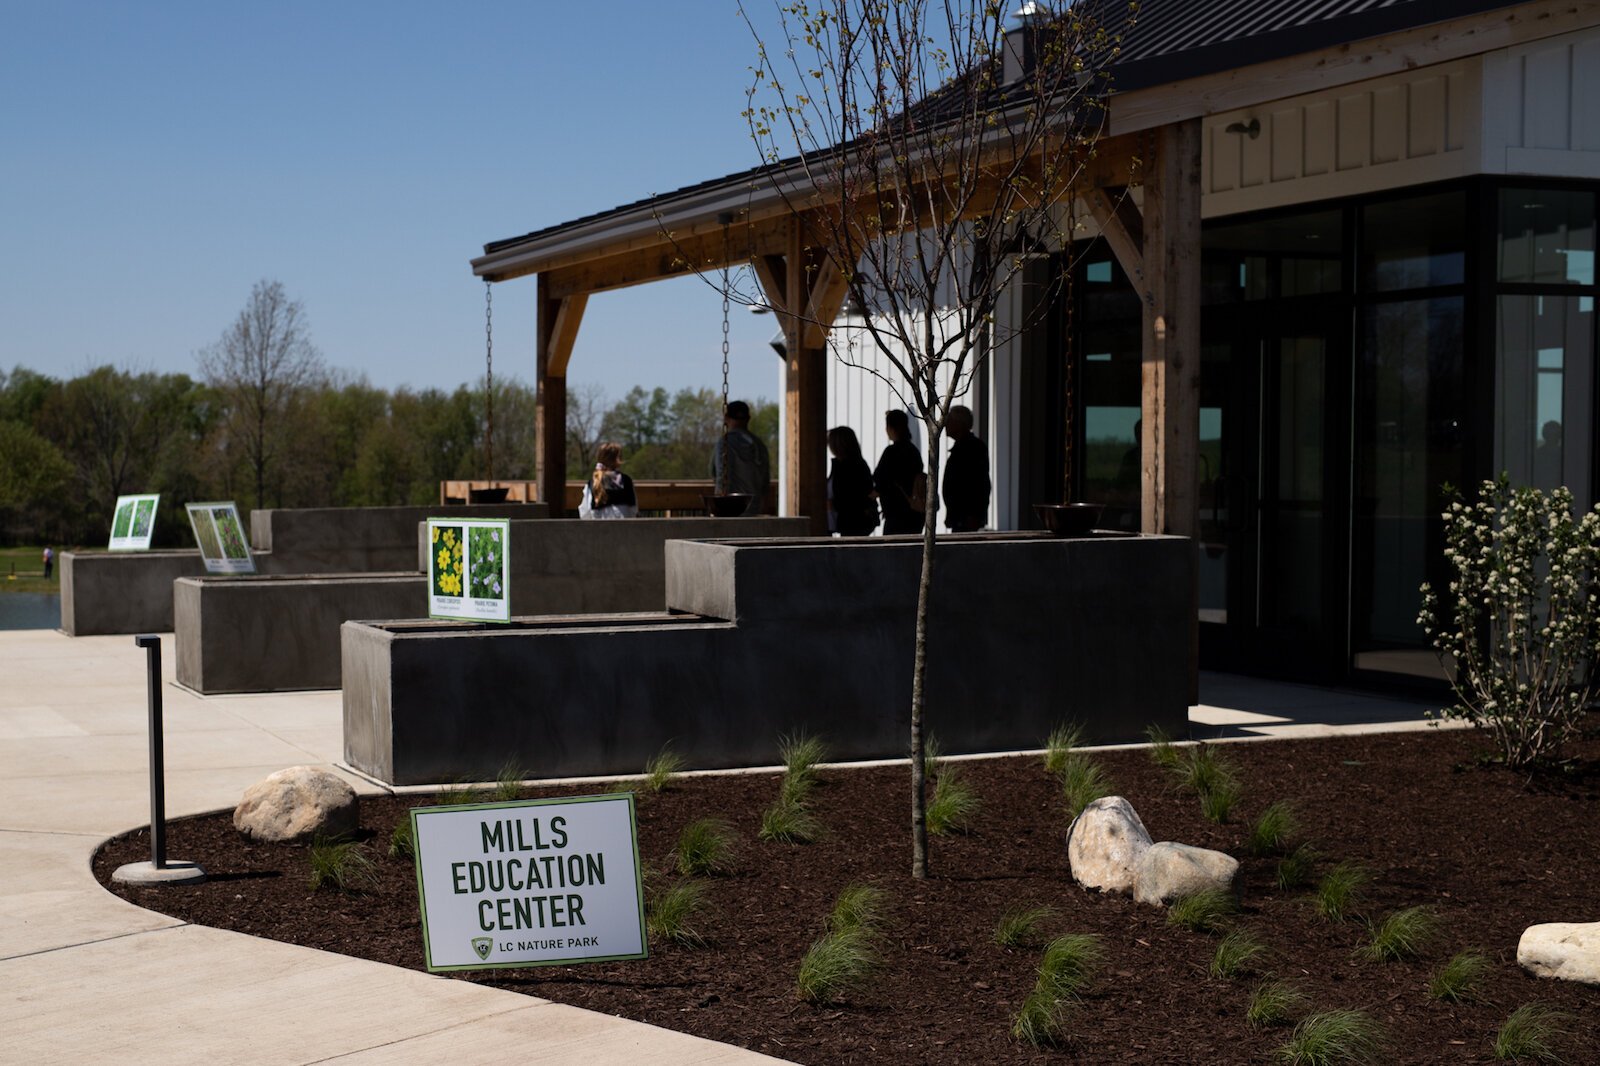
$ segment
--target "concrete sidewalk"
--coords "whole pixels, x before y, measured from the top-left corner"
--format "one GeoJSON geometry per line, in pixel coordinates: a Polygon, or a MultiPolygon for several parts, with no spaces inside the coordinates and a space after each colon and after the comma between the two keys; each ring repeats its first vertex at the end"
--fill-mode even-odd
{"type": "MultiPolygon", "coordinates": [[[[777,1061],[758,1054],[638,1023],[475,984],[184,923],[135,907],[104,891],[91,875],[89,857],[103,839],[149,822],[144,652],[128,636],[71,638],[50,630],[0,631],[0,998],[0,1063],[390,1063],[487,1062],[729,1064],[777,1061]]],[[[335,763],[343,749],[339,692],[201,699],[168,684],[163,689],[168,814],[174,816],[233,806],[247,786],[285,765],[335,763]]],[[[170,633],[163,637],[163,673],[173,679],[174,652],[170,633]]],[[[361,793],[377,791],[361,778],[346,775],[361,793]]]]}
{"type": "MultiPolygon", "coordinates": [[[[443,1060],[572,1063],[749,1063],[778,1061],[757,1054],[638,1023],[456,980],[183,923],[136,907],[104,891],[90,874],[89,858],[101,840],[148,822],[145,654],[129,636],[70,638],[53,630],[0,631],[0,1028],[0,1062],[305,1064],[330,1061],[432,1064],[443,1060]]],[[[291,764],[317,764],[336,769],[343,748],[339,692],[201,698],[175,687],[171,634],[163,642],[167,811],[173,816],[231,807],[250,783],[291,764]]],[[[1202,702],[1190,715],[1196,738],[1232,740],[1428,728],[1419,703],[1206,673],[1201,680],[1202,702]]],[[[359,776],[344,774],[362,794],[379,791],[359,776]]]]}

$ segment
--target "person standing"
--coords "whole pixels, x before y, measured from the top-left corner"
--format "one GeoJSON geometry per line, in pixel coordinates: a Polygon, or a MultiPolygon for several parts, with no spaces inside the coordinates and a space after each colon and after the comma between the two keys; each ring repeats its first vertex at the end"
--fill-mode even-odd
{"type": "Polygon", "coordinates": [[[770,465],[766,444],[749,430],[750,410],[747,402],[735,400],[727,404],[724,420],[725,432],[714,448],[711,460],[711,476],[719,491],[731,494],[746,494],[751,497],[743,515],[757,515],[763,513],[770,479],[770,465]],[[723,477],[725,461],[727,476],[723,477]]]}
{"type": "Polygon", "coordinates": [[[619,470],[621,463],[621,445],[613,441],[601,444],[597,452],[597,463],[589,481],[585,484],[578,514],[582,519],[616,519],[636,517],[638,511],[636,494],[631,479],[619,470]]]}
{"type": "Polygon", "coordinates": [[[952,442],[943,478],[943,503],[945,511],[945,525],[953,532],[969,532],[981,529],[986,525],[991,489],[987,451],[980,439],[972,433],[974,418],[970,409],[962,404],[950,408],[946,426],[952,442]]]}
{"type": "Polygon", "coordinates": [[[50,547],[46,546],[43,550],[42,560],[43,564],[43,575],[46,580],[50,579],[52,574],[54,554],[50,547]]]}
{"type": "Polygon", "coordinates": [[[896,409],[885,413],[885,432],[890,441],[873,472],[873,478],[883,515],[884,535],[911,534],[921,532],[923,525],[923,509],[914,505],[922,498],[916,491],[918,479],[925,478],[921,454],[910,440],[908,416],[904,410],[896,409]]]}
{"type": "Polygon", "coordinates": [[[829,504],[829,531],[845,536],[868,536],[878,524],[879,519],[872,474],[863,457],[857,436],[849,426],[838,426],[828,431],[827,445],[833,457],[827,483],[829,504]]]}

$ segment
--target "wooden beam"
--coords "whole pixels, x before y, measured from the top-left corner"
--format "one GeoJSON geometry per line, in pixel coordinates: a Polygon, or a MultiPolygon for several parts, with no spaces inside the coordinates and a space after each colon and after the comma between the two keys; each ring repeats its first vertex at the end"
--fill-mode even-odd
{"type": "MultiPolygon", "coordinates": [[[[805,315],[785,312],[781,317],[786,338],[785,446],[784,461],[787,513],[810,518],[812,535],[825,535],[827,530],[826,466],[827,364],[828,354],[825,344],[808,345],[805,315]]],[[[804,225],[797,219],[792,226],[786,254],[784,302],[787,308],[811,308],[815,282],[827,257],[806,245],[804,225]]]]}
{"type": "Polygon", "coordinates": [[[581,294],[559,299],[549,342],[548,373],[563,378],[567,376],[567,369],[575,342],[576,335],[589,297],[581,294]]]}
{"type": "Polygon", "coordinates": [[[1143,221],[1125,186],[1109,190],[1099,187],[1090,188],[1084,197],[1104,237],[1137,291],[1144,295],[1147,288],[1143,253],[1144,237],[1143,221]]]}
{"type": "Polygon", "coordinates": [[[565,363],[582,309],[580,304],[575,315],[568,311],[569,326],[563,335],[558,328],[566,301],[549,295],[546,277],[539,274],[536,307],[536,452],[535,463],[540,499],[549,504],[551,518],[565,515],[562,489],[566,481],[566,388],[565,363]],[[562,335],[569,347],[558,365],[555,360],[562,335]]]}
{"type": "Polygon", "coordinates": [[[724,264],[739,264],[760,255],[783,255],[790,220],[787,216],[753,224],[735,224],[730,227],[724,256],[724,242],[721,230],[684,235],[661,232],[646,246],[595,257],[583,262],[544,271],[539,277],[548,277],[551,294],[558,297],[612,290],[697,272],[720,271],[724,264]]]}
{"type": "Polygon", "coordinates": [[[751,264],[769,306],[775,311],[781,314],[787,311],[786,297],[787,293],[784,255],[756,255],[751,260],[751,264]]]}
{"type": "Polygon", "coordinates": [[[1356,42],[1112,96],[1109,107],[1110,127],[1113,134],[1123,134],[1264,103],[1484,53],[1595,26],[1600,19],[1600,0],[1542,0],[1513,7],[1476,14],[1356,42]]]}
{"type": "Polygon", "coordinates": [[[826,348],[828,332],[837,318],[847,293],[848,287],[845,275],[832,255],[824,255],[811,287],[804,323],[805,336],[804,341],[808,347],[826,348]]]}

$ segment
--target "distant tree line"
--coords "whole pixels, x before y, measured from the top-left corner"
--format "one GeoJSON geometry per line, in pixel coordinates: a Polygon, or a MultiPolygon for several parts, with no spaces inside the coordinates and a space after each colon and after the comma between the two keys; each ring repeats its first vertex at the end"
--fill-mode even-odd
{"type": "MultiPolygon", "coordinates": [[[[300,307],[273,281],[256,285],[245,309],[218,341],[198,354],[200,378],[99,366],[64,381],[22,367],[0,372],[0,543],[98,544],[106,541],[114,502],[120,494],[161,492],[155,546],[190,544],[184,503],[235,499],[243,510],[262,507],[425,505],[439,500],[439,481],[485,476],[486,408],[483,382],[445,390],[377,389],[361,378],[327,369],[310,341],[300,307]]],[[[597,384],[576,387],[569,398],[568,477],[586,476],[600,442],[623,444],[627,471],[635,478],[704,478],[721,426],[721,396],[709,389],[632,389],[614,403],[597,384]]],[[[494,454],[497,479],[535,478],[535,394],[514,377],[494,382],[494,454]]],[[[776,447],[777,407],[758,400],[752,427],[776,447]]]]}

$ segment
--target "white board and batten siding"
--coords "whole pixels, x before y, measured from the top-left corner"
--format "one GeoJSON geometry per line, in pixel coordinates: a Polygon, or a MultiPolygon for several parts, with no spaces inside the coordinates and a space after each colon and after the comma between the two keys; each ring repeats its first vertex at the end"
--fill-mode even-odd
{"type": "Polygon", "coordinates": [[[1600,27],[1486,54],[1483,58],[1483,170],[1487,173],[1522,174],[1600,179],[1600,27]]]}

